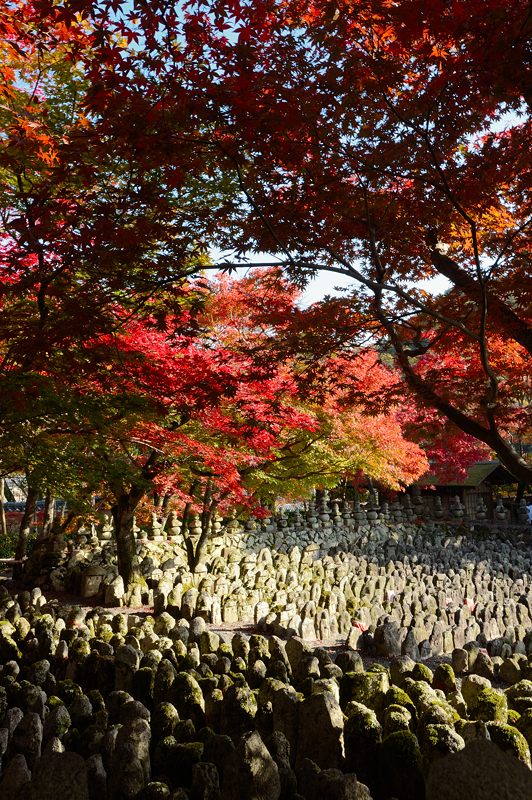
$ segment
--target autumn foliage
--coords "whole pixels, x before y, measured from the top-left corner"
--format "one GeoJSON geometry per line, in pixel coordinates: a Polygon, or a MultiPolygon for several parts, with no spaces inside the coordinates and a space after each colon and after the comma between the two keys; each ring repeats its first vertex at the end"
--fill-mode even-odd
{"type": "MultiPolygon", "coordinates": [[[[273,252],[292,276],[301,281],[321,267],[350,277],[358,284],[353,301],[365,317],[364,327],[393,349],[408,384],[427,407],[435,408],[457,427],[491,447],[522,484],[530,480],[530,468],[508,442],[513,423],[508,422],[508,387],[523,369],[530,374],[531,300],[528,272],[530,239],[530,85],[524,65],[530,29],[529,3],[421,2],[271,2],[212,2],[200,13],[191,4],[183,28],[186,53],[195,55],[192,65],[182,65],[185,73],[205,98],[210,140],[226,170],[236,180],[241,202],[236,230],[234,206],[218,237],[228,250],[273,252]],[[436,376],[417,358],[430,349],[438,361],[450,338],[456,338],[477,374],[465,404],[461,382],[445,381],[445,369],[436,376]],[[419,281],[436,276],[446,279],[448,289],[436,297],[419,286],[419,281]]],[[[528,400],[517,414],[530,425],[528,400]]],[[[519,391],[512,403],[521,403],[519,391]]]]}
{"type": "Polygon", "coordinates": [[[287,490],[328,483],[362,468],[384,484],[402,486],[422,471],[425,457],[412,437],[437,461],[446,449],[458,470],[484,448],[495,453],[523,486],[530,481],[530,467],[513,446],[530,432],[531,298],[529,277],[531,86],[524,64],[531,20],[526,0],[391,1],[207,0],[203,3],[132,0],[62,3],[49,0],[16,0],[0,10],[0,337],[2,357],[0,415],[4,470],[23,467],[37,480],[60,440],[63,457],[53,460],[57,486],[67,492],[71,473],[83,474],[83,492],[106,483],[118,528],[131,529],[133,512],[150,492],[206,517],[232,505],[255,509],[275,495],[281,481],[287,490]],[[297,291],[321,269],[351,277],[354,289],[305,311],[297,307],[297,291]],[[227,276],[207,281],[208,270],[247,264],[249,254],[261,252],[281,269],[236,281],[227,276]],[[216,265],[207,255],[214,246],[221,255],[216,265]]]}
{"type": "Polygon", "coordinates": [[[49,359],[47,365],[33,372],[34,391],[20,395],[22,416],[32,407],[32,426],[21,425],[4,438],[4,463],[14,469],[25,469],[32,486],[44,486],[71,499],[74,509],[81,496],[97,492],[112,510],[117,530],[122,575],[132,576],[133,516],[140,508],[163,517],[175,509],[186,522],[193,513],[201,516],[203,536],[197,548],[190,551],[191,567],[199,561],[216,513],[227,518],[240,513],[265,514],[279,496],[302,500],[316,487],[333,487],[362,473],[382,485],[399,490],[424,473],[429,465],[421,448],[405,438],[397,404],[379,410],[368,407],[372,396],[395,380],[373,351],[361,351],[357,358],[330,357],[321,361],[318,377],[299,356],[288,357],[277,341],[298,314],[297,292],[274,271],[258,272],[236,281],[223,276],[212,282],[201,281],[181,290],[182,311],[160,321],[146,306],[143,318],[125,319],[119,331],[91,337],[72,355],[49,359]]]}

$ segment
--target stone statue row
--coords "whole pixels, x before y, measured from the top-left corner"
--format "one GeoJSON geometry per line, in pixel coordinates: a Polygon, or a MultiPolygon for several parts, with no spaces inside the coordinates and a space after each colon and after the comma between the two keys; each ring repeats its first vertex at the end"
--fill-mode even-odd
{"type": "MultiPolygon", "coordinates": [[[[380,524],[420,524],[429,532],[434,530],[439,524],[482,523],[505,525],[510,522],[510,512],[499,498],[493,512],[493,520],[488,520],[488,510],[483,499],[479,498],[473,515],[468,512],[458,496],[451,497],[445,507],[439,494],[435,494],[430,505],[416,488],[412,492],[391,503],[380,502],[377,490],[371,490],[364,503],[356,493],[353,501],[330,499],[326,491],[322,492],[318,500],[282,509],[264,518],[252,518],[243,523],[235,519],[227,521],[215,515],[211,523],[209,537],[215,537],[223,532],[228,534],[254,531],[268,533],[282,532],[288,530],[294,532],[324,530],[335,528],[347,530],[380,524]]],[[[183,535],[182,522],[177,513],[173,511],[163,520],[153,513],[149,524],[135,527],[138,538],[178,540],[183,535]]],[[[90,530],[80,530],[80,535],[104,541],[113,539],[113,523],[108,513],[101,525],[90,530]]],[[[188,536],[195,538],[201,535],[201,521],[198,515],[191,515],[187,528],[188,536]]],[[[528,525],[528,510],[524,498],[517,507],[517,525],[528,525]]]]}

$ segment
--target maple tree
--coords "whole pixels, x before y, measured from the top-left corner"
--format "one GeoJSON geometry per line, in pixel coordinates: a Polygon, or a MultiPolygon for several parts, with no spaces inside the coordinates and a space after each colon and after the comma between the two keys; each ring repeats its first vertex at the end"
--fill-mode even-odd
{"type": "MultiPolygon", "coordinates": [[[[335,297],[293,311],[288,324],[281,325],[276,346],[283,352],[297,358],[304,367],[301,376],[305,390],[309,385],[317,389],[333,377],[341,392],[346,393],[351,405],[376,417],[391,409],[397,409],[397,419],[407,440],[419,444],[430,464],[430,473],[444,479],[456,480],[464,477],[468,467],[477,461],[490,459],[490,450],[483,442],[465,433],[437,410],[427,405],[406,384],[401,372],[395,368],[393,356],[389,349],[381,350],[356,345],[363,323],[360,304],[353,298],[335,297]]],[[[440,338],[440,346],[417,358],[417,367],[426,379],[438,387],[442,393],[461,394],[461,406],[474,413],[480,413],[475,404],[479,396],[478,385],[482,379],[482,366],[474,359],[475,353],[467,350],[467,342],[452,336],[447,340],[440,338]]],[[[526,407],[529,390],[529,381],[526,365],[519,348],[509,349],[500,337],[494,350],[500,359],[497,366],[504,381],[501,408],[507,433],[518,440],[525,437],[528,423],[526,407]]]]}
{"type": "Polygon", "coordinates": [[[466,477],[468,468],[481,461],[489,461],[491,457],[490,449],[477,439],[466,434],[433,409],[423,406],[413,398],[402,410],[400,417],[405,436],[418,444],[423,450],[431,469],[415,482],[419,484],[431,485],[434,477],[445,483],[453,484],[461,481],[466,477]]]}
{"type": "Polygon", "coordinates": [[[16,556],[24,556],[35,500],[53,476],[56,491],[77,508],[94,483],[72,478],[79,470],[79,436],[121,409],[98,410],[98,401],[73,387],[70,376],[89,366],[98,371],[87,354],[86,343],[116,330],[142,311],[143,305],[159,292],[158,307],[151,312],[162,317],[180,305],[179,291],[163,293],[204,262],[203,248],[191,206],[191,185],[197,186],[202,154],[180,142],[188,173],[178,166],[179,131],[195,129],[190,115],[184,114],[160,125],[155,118],[149,127],[149,100],[139,90],[135,101],[119,103],[120,116],[105,114],[89,75],[91,60],[100,58],[96,50],[109,41],[108,57],[98,63],[111,76],[113,60],[126,51],[117,31],[105,31],[105,14],[112,11],[112,4],[58,4],[41,0],[5,4],[0,12],[0,181],[0,432],[3,442],[2,471],[24,470],[28,477],[28,499],[16,556]],[[157,148],[149,147],[157,139],[157,148]]]}
{"type": "Polygon", "coordinates": [[[458,428],[488,445],[522,484],[530,481],[531,469],[508,442],[502,385],[514,355],[510,352],[501,375],[495,368],[494,344],[501,335],[523,350],[518,359],[530,370],[530,285],[526,280],[529,245],[530,88],[523,65],[530,28],[529,2],[460,2],[334,2],[264,2],[212,0],[201,7],[184,2],[182,15],[171,15],[164,3],[155,3],[144,17],[142,3],[136,7],[146,34],[147,47],[168,79],[168,93],[187,84],[203,99],[207,138],[224,169],[239,186],[239,205],[232,199],[219,216],[218,245],[237,254],[254,250],[274,253],[291,276],[303,283],[320,268],[348,276],[358,283],[356,297],[375,336],[383,336],[393,347],[408,384],[424,402],[452,421],[458,428]],[[454,333],[467,343],[482,371],[473,408],[463,407],[461,392],[442,391],[419,366],[418,356],[454,333]],[[178,76],[173,82],[164,53],[172,34],[183,44],[178,76]],[[419,288],[418,282],[438,274],[451,284],[447,293],[436,297],[419,288]],[[156,39],[157,19],[169,34],[156,39]]]}
{"type": "Polygon", "coordinates": [[[115,26],[106,24],[106,15],[117,20],[112,3],[59,4],[43,0],[9,3],[0,11],[0,54],[5,58],[0,74],[0,304],[1,378],[0,425],[7,431],[24,422],[23,405],[28,420],[32,420],[31,398],[45,391],[45,363],[64,355],[64,370],[83,359],[83,343],[98,335],[118,330],[126,319],[140,313],[144,304],[158,294],[160,318],[174,310],[167,305],[178,301],[176,292],[164,293],[165,288],[179,285],[182,277],[194,272],[205,262],[205,231],[214,229],[215,221],[201,210],[202,201],[212,210],[217,190],[202,191],[207,154],[186,138],[198,131],[193,109],[169,116],[153,96],[130,80],[130,92],[108,103],[91,78],[91,65],[97,63],[111,81],[114,61],[127,55],[127,42],[115,26]]]}
{"type": "MultiPolygon", "coordinates": [[[[195,445],[191,451],[196,470],[184,501],[186,513],[192,510],[199,512],[203,521],[210,518],[202,501],[207,488],[211,508],[231,510],[233,514],[246,508],[260,514],[266,506],[272,507],[279,496],[289,499],[307,499],[316,487],[331,487],[361,471],[383,485],[397,489],[403,488],[427,469],[428,463],[419,447],[405,438],[397,407],[393,405],[374,413],[365,409],[363,400],[391,380],[389,371],[380,366],[375,352],[361,352],[356,359],[324,358],[318,373],[307,371],[305,362],[297,350],[290,358],[286,345],[286,334],[301,316],[296,288],[283,279],[279,270],[254,270],[238,281],[222,275],[211,285],[214,292],[205,313],[218,339],[250,360],[254,372],[277,365],[284,377],[284,392],[289,406],[272,409],[264,405],[269,382],[243,384],[245,391],[252,389],[254,399],[246,414],[248,421],[250,407],[261,413],[263,439],[266,421],[276,429],[276,435],[269,438],[269,449],[261,451],[252,441],[243,440],[248,455],[233,461],[220,486],[208,477],[207,485],[198,478],[202,454],[195,445]],[[233,469],[236,479],[233,489],[229,492],[226,477],[233,469]],[[360,389],[356,398],[350,390],[355,382],[360,389]]],[[[218,426],[210,427],[203,422],[203,436],[218,448],[219,458],[228,452],[234,460],[235,430],[218,426]]],[[[235,398],[222,410],[234,415],[235,398]]],[[[201,547],[208,536],[207,528],[202,524],[201,547]]],[[[243,410],[241,403],[238,407],[239,418],[243,410]]],[[[178,462],[182,474],[182,457],[178,462]]]]}
{"type": "MultiPolygon", "coordinates": [[[[23,404],[16,436],[2,436],[2,468],[26,470],[32,498],[45,489],[66,499],[72,513],[91,515],[90,496],[97,492],[111,508],[117,540],[119,569],[127,585],[136,574],[134,524],[136,512],[164,515],[174,508],[181,517],[191,570],[202,560],[215,515],[229,519],[242,513],[262,516],[279,495],[300,499],[309,496],[314,487],[330,487],[362,471],[385,486],[400,489],[427,470],[427,462],[419,447],[405,439],[396,406],[375,413],[365,410],[359,398],[390,383],[390,376],[372,352],[361,353],[358,359],[327,358],[318,377],[305,375],[304,364],[277,346],[276,339],[301,313],[296,304],[297,291],[275,272],[255,272],[238,281],[222,276],[213,282],[200,281],[181,291],[182,311],[162,321],[147,308],[144,318],[131,319],[117,332],[92,337],[66,361],[63,352],[54,353],[39,374],[32,419],[27,421],[27,407],[23,404]],[[197,541],[188,535],[188,524],[193,513],[199,517],[201,532],[197,541]]],[[[21,555],[28,537],[25,524],[20,539],[21,555]]]]}
{"type": "MultiPolygon", "coordinates": [[[[261,515],[280,493],[304,498],[315,486],[330,486],[360,470],[392,488],[400,488],[427,470],[427,461],[418,446],[405,440],[395,408],[371,417],[349,400],[347,389],[339,389],[336,374],[354,374],[353,360],[348,365],[329,362],[329,386],[322,381],[315,399],[308,382],[299,380],[297,360],[288,361],[282,349],[276,352],[272,341],[297,312],[295,290],[275,273],[258,271],[238,281],[222,276],[201,291],[208,291],[189,331],[190,318],[167,320],[163,328],[153,318],[129,323],[122,333],[101,338],[90,347],[98,363],[107,367],[99,373],[92,363],[86,379],[100,385],[120,409],[119,420],[89,437],[90,451],[97,457],[100,479],[112,495],[112,509],[117,536],[121,572],[128,581],[134,573],[133,514],[154,493],[165,501],[165,510],[173,508],[180,513],[192,570],[201,561],[215,514],[230,517],[243,512],[261,515]],[[188,522],[192,514],[199,514],[201,533],[196,543],[188,536],[188,522]],[[128,395],[132,404],[128,415],[128,395]]],[[[358,365],[357,383],[375,387],[380,373],[372,353],[358,365]]]]}
{"type": "MultiPolygon", "coordinates": [[[[192,447],[207,463],[216,449],[227,453],[225,472],[235,478],[227,497],[257,492],[261,470],[274,485],[290,458],[264,471],[258,452],[280,452],[285,444],[278,430],[266,444],[250,394],[233,404],[238,392],[259,392],[258,375],[271,392],[293,397],[305,384],[297,366],[274,350],[277,373],[270,374],[256,357],[272,327],[295,326],[325,370],[344,352],[355,365],[367,336],[384,351],[391,346],[407,382],[430,418],[431,409],[492,449],[522,484],[530,480],[530,468],[507,441],[529,428],[530,286],[527,282],[529,206],[530,87],[521,68],[531,21],[526,3],[481,2],[368,2],[212,0],[203,4],[108,0],[62,4],[49,0],[19,1],[1,11],[0,170],[1,434],[17,463],[39,466],[58,435],[68,445],[65,465],[86,457],[87,477],[94,432],[107,430],[107,442],[128,441],[131,448],[116,465],[116,519],[129,531],[134,503],[171,470],[159,438],[173,442],[175,459],[197,470],[192,447]],[[192,371],[172,384],[166,368],[169,329],[182,318],[181,278],[209,267],[204,255],[211,242],[235,255],[224,262],[228,270],[243,253],[266,250],[300,286],[322,268],[354,278],[358,288],[340,301],[330,301],[310,311],[316,334],[302,334],[307,322],[291,310],[292,292],[285,283],[268,322],[254,314],[268,303],[251,291],[246,313],[234,287],[217,309],[216,336],[194,368],[210,378],[201,385],[192,371]],[[168,428],[176,408],[149,389],[147,347],[160,351],[158,379],[168,392],[190,393],[190,440],[168,428]],[[423,291],[417,282],[435,275],[445,276],[451,288],[439,296],[423,291]],[[216,410],[209,421],[198,417],[201,407],[216,410]],[[214,352],[224,379],[215,383],[214,352]],[[104,387],[107,399],[98,412],[97,395],[104,387]],[[208,450],[217,436],[223,447],[208,450]]],[[[334,414],[347,406],[340,386],[319,408],[299,399],[301,414],[318,419],[333,441],[357,435],[350,422],[335,427],[334,414]]],[[[310,427],[294,475],[318,448],[339,466],[333,446],[312,440],[310,427]]],[[[193,508],[220,502],[202,481],[182,499],[193,508]]],[[[367,394],[361,391],[352,414],[382,413],[367,394]]],[[[397,424],[398,480],[402,467],[401,419],[381,418],[381,427],[397,424]]]]}

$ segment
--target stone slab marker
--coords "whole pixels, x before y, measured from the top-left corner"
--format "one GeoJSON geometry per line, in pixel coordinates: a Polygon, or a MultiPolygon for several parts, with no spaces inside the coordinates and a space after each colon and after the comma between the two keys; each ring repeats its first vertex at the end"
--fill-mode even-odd
{"type": "Polygon", "coordinates": [[[239,798],[247,800],[280,800],[281,786],[278,767],[269,752],[257,731],[253,731],[242,736],[238,742],[235,751],[230,757],[225,769],[222,787],[222,800],[235,800],[239,798]]]}
{"type": "Polygon", "coordinates": [[[59,753],[53,752],[42,756],[34,771],[32,781],[31,796],[32,800],[89,800],[89,795],[86,764],[82,756],[71,752],[59,753]]]}
{"type": "Polygon", "coordinates": [[[324,769],[341,767],[344,757],[344,741],[343,736],[344,724],[343,715],[340,706],[332,693],[327,691],[322,693],[312,695],[300,703],[299,707],[296,770],[300,768],[304,760],[308,758],[324,769]]]}
{"type": "Polygon", "coordinates": [[[114,800],[133,800],[150,778],[150,763],[149,748],[151,733],[149,723],[143,719],[137,719],[122,726],[118,732],[112,760],[110,776],[110,797],[114,800]]]}
{"type": "Polygon", "coordinates": [[[430,770],[426,786],[426,800],[491,800],[529,800],[532,796],[532,772],[520,761],[490,742],[478,739],[471,742],[461,751],[434,762],[430,770]]]}

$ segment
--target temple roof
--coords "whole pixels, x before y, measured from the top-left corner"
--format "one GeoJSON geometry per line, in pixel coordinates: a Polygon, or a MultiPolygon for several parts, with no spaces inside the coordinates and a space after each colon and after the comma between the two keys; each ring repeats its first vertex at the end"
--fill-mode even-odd
{"type": "Polygon", "coordinates": [[[416,481],[416,485],[425,486],[439,486],[476,487],[485,482],[492,484],[513,484],[518,483],[516,479],[500,462],[496,461],[488,461],[478,462],[469,467],[465,476],[461,479],[445,479],[429,473],[416,481]]]}

